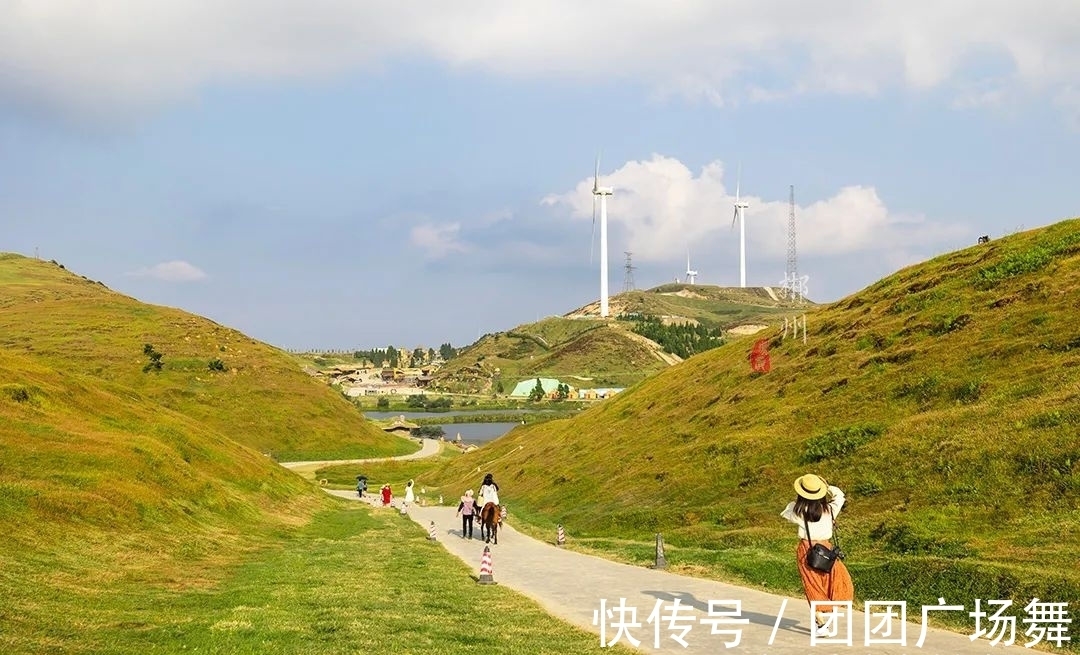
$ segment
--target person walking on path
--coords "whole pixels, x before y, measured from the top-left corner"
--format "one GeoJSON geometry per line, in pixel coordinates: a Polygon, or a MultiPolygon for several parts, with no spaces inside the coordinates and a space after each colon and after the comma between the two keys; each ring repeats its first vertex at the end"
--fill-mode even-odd
{"type": "Polygon", "coordinates": [[[414,490],[414,481],[410,479],[406,485],[406,488],[404,500],[404,506],[407,507],[415,501],[414,490]]]}
{"type": "MultiPolygon", "coordinates": [[[[821,544],[832,550],[833,524],[845,501],[844,493],[837,487],[829,485],[825,479],[813,474],[805,474],[795,481],[796,500],[788,504],[780,516],[798,525],[799,543],[796,552],[798,569],[808,602],[817,601],[852,601],[854,596],[853,584],[849,573],[843,562],[837,558],[829,572],[823,572],[810,567],[807,562],[807,554],[814,544],[821,544]]],[[[818,636],[828,635],[824,627],[826,613],[832,611],[833,607],[829,605],[818,605],[815,614],[818,636]]]]}
{"type": "Polygon", "coordinates": [[[471,539],[473,531],[473,520],[476,509],[476,502],[473,496],[473,490],[470,489],[461,497],[457,513],[462,519],[462,538],[466,538],[471,539]]]}
{"type": "Polygon", "coordinates": [[[481,508],[488,503],[493,503],[497,508],[500,504],[498,494],[499,489],[498,484],[494,482],[492,473],[487,473],[479,490],[479,495],[481,500],[480,504],[481,508]]]}
{"type": "Polygon", "coordinates": [[[391,503],[392,495],[392,491],[390,486],[387,482],[381,489],[382,500],[383,506],[389,506],[391,503]]]}

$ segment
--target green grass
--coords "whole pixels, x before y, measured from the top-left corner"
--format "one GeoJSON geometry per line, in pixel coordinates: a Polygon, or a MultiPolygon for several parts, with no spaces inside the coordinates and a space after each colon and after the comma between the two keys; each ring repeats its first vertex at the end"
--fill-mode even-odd
{"type": "Polygon", "coordinates": [[[1026,602],[1033,596],[1063,600],[1080,597],[1075,555],[1080,549],[1080,452],[1076,443],[1080,372],[1074,361],[1080,337],[1076,316],[1080,293],[1080,220],[1072,220],[958,251],[900,271],[841,301],[808,311],[809,342],[785,340],[774,329],[696,356],[571,419],[524,427],[429,474],[435,482],[453,487],[471,483],[476,467],[488,461],[514,513],[545,533],[562,522],[570,535],[598,550],[646,552],[656,531],[662,531],[681,565],[712,575],[790,591],[791,572],[774,570],[771,561],[790,561],[793,528],[777,516],[793,495],[790,481],[807,470],[819,473],[849,492],[841,528],[860,597],[882,596],[915,602],[940,595],[970,598],[974,589],[1026,602]],[[753,376],[746,355],[759,335],[770,339],[772,372],[753,376]],[[718,544],[753,538],[718,560],[709,553],[718,544]],[[1032,252],[1050,254],[1029,265],[1015,264],[1032,252]]]}
{"type": "Polygon", "coordinates": [[[253,534],[236,558],[203,569],[183,580],[163,578],[155,572],[129,571],[103,583],[67,576],[68,561],[42,562],[0,570],[4,588],[14,590],[0,607],[0,651],[11,655],[54,652],[135,654],[196,652],[242,654],[465,653],[513,652],[517,653],[600,652],[597,637],[549,616],[535,603],[503,586],[478,587],[471,568],[426,539],[425,531],[397,513],[335,503],[309,523],[272,534],[253,534]]]}
{"type": "MultiPolygon", "coordinates": [[[[495,379],[501,379],[505,393],[509,393],[517,382],[532,377],[557,377],[578,388],[629,387],[665,369],[669,365],[631,335],[632,323],[588,318],[548,317],[539,321],[485,336],[461,352],[436,373],[436,383],[442,390],[490,393],[495,379]]],[[[774,301],[761,289],[728,289],[707,286],[666,285],[647,291],[635,291],[612,297],[613,313],[633,312],[665,317],[669,320],[700,322],[712,327],[726,328],[747,323],[775,323],[784,311],[785,301],[774,301]]]]}
{"type": "MultiPolygon", "coordinates": [[[[372,426],[343,396],[302,372],[293,356],[209,320],[174,309],[144,304],[47,262],[10,254],[0,254],[0,347],[64,374],[78,375],[123,387],[126,395],[188,417],[230,439],[282,461],[336,457],[357,457],[406,454],[412,447],[407,441],[393,437],[372,426]],[[161,372],[142,372],[148,358],[143,349],[147,343],[163,355],[161,372]],[[226,371],[211,371],[208,364],[220,359],[226,371]]],[[[18,382],[18,376],[4,381],[18,382]]]]}

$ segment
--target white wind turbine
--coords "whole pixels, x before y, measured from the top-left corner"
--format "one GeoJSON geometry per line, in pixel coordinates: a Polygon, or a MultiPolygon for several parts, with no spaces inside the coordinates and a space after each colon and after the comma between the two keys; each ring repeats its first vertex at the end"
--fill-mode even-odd
{"type": "Polygon", "coordinates": [[[593,197],[593,228],[595,232],[596,212],[596,197],[600,197],[600,316],[605,318],[609,315],[608,292],[608,253],[607,230],[607,197],[613,194],[613,187],[600,187],[598,182],[599,172],[599,162],[600,158],[598,153],[596,160],[594,176],[593,197]]]}
{"type": "Polygon", "coordinates": [[[745,231],[745,215],[744,210],[748,207],[748,203],[740,200],[741,163],[738,168],[736,194],[734,206],[734,214],[732,228],[737,220],[739,222],[740,232],[740,287],[746,288],[746,254],[745,231]]]}
{"type": "Polygon", "coordinates": [[[686,280],[689,285],[694,285],[697,277],[699,273],[691,268],[690,259],[690,254],[688,249],[687,254],[687,261],[686,280]]]}

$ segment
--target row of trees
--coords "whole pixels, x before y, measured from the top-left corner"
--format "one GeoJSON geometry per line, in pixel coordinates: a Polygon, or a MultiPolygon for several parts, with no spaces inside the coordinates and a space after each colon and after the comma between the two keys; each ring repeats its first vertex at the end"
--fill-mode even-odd
{"type": "Polygon", "coordinates": [[[430,363],[435,360],[437,353],[445,362],[457,355],[457,350],[449,343],[443,343],[436,354],[436,349],[431,348],[425,349],[418,347],[407,354],[392,345],[384,349],[356,350],[353,354],[354,359],[361,361],[367,361],[376,366],[399,367],[397,366],[419,367],[430,363]]]}
{"type": "Polygon", "coordinates": [[[691,356],[719,346],[724,343],[720,329],[699,324],[695,325],[682,323],[666,325],[657,317],[642,315],[634,315],[620,318],[634,321],[633,331],[656,342],[666,351],[685,359],[691,356]]]}

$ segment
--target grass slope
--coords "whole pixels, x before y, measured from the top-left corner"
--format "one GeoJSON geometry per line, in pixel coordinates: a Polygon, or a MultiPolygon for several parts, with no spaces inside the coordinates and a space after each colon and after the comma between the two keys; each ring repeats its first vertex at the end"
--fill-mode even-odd
{"type": "Polygon", "coordinates": [[[808,312],[809,341],[782,340],[776,330],[762,333],[771,339],[772,372],[752,375],[746,359],[754,338],[736,341],[693,358],[576,417],[519,429],[475,453],[460,457],[429,478],[448,489],[473,485],[481,463],[495,473],[515,514],[546,530],[560,522],[583,543],[634,562],[648,556],[651,533],[663,531],[671,547],[668,558],[700,572],[797,591],[799,583],[791,565],[792,528],[777,516],[793,495],[790,481],[807,470],[820,473],[850,494],[840,527],[860,595],[934,603],[940,594],[956,599],[1013,597],[1025,604],[1032,596],[1059,601],[1080,597],[1077,554],[1080,550],[1080,365],[1080,220],[1071,220],[957,252],[905,269],[840,302],[808,312]]]}
{"type": "Polygon", "coordinates": [[[234,441],[268,453],[282,461],[307,458],[322,459],[403,454],[416,448],[405,440],[390,437],[367,422],[346,399],[302,372],[290,355],[209,320],[175,309],[144,304],[62,269],[58,265],[16,255],[0,254],[0,348],[27,356],[59,372],[84,375],[126,387],[133,395],[187,416],[234,441]],[[165,355],[160,373],[144,373],[146,342],[165,355]],[[223,372],[209,371],[208,362],[219,358],[227,369],[223,372]]]}
{"type": "Polygon", "coordinates": [[[10,655],[50,653],[90,654],[205,653],[317,655],[368,653],[603,653],[595,636],[550,617],[536,603],[502,586],[477,587],[467,566],[426,538],[426,531],[395,512],[367,509],[355,503],[335,502],[303,526],[284,527],[274,535],[252,534],[245,540],[246,550],[228,564],[201,571],[198,585],[151,579],[137,573],[126,573],[97,588],[73,579],[61,587],[38,587],[30,602],[0,603],[0,652],[10,655]],[[487,620],[465,620],[482,606],[487,620]]]}

